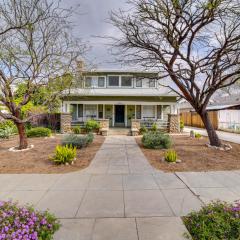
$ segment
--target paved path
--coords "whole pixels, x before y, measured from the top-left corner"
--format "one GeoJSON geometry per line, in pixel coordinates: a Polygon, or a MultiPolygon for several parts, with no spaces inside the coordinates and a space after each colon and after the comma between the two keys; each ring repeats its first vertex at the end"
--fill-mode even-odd
{"type": "Polygon", "coordinates": [[[198,210],[202,204],[218,198],[230,202],[240,198],[240,172],[181,173],[163,173],[152,168],[135,142],[134,138],[125,136],[112,136],[106,138],[105,142],[88,168],[82,171],[68,174],[42,174],[20,175],[12,174],[0,175],[0,199],[10,199],[17,200],[21,203],[30,203],[40,210],[48,209],[59,217],[63,225],[59,232],[55,236],[55,240],[179,240],[184,239],[183,234],[186,230],[180,217],[194,210],[198,210]]]}
{"type": "MultiPolygon", "coordinates": [[[[227,132],[221,131],[217,131],[217,133],[220,139],[223,140],[231,142],[240,144],[240,134],[227,132]]],[[[186,127],[185,126],[184,131],[190,133],[191,130],[193,130],[199,133],[204,136],[207,136],[207,133],[205,129],[199,128],[190,127],[186,127]]]]}

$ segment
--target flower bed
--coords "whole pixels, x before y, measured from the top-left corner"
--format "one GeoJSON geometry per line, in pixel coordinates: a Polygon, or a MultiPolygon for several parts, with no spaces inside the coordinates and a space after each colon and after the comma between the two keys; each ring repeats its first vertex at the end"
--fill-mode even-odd
{"type": "Polygon", "coordinates": [[[11,202],[0,202],[0,240],[7,240],[12,239],[16,240],[20,239],[25,240],[49,240],[53,239],[53,234],[59,229],[60,225],[58,221],[55,216],[46,211],[47,212],[42,212],[36,211],[31,207],[27,206],[22,208],[15,203],[11,202]]]}
{"type": "Polygon", "coordinates": [[[205,206],[198,212],[192,212],[187,216],[183,218],[183,220],[188,230],[191,235],[191,239],[195,240],[202,239],[222,239],[235,240],[239,239],[240,233],[240,203],[233,204],[229,204],[224,202],[217,201],[205,206]]]}

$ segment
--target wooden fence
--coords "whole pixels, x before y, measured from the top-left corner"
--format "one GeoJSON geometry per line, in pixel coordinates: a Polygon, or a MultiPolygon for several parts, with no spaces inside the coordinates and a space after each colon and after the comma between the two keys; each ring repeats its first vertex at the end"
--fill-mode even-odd
{"type": "MultiPolygon", "coordinates": [[[[197,113],[193,112],[184,112],[180,114],[181,118],[182,122],[183,121],[185,126],[190,126],[194,127],[205,128],[200,116],[197,113]]],[[[218,129],[219,124],[218,121],[218,111],[211,111],[209,112],[208,112],[210,119],[213,125],[214,129],[218,129]]]]}

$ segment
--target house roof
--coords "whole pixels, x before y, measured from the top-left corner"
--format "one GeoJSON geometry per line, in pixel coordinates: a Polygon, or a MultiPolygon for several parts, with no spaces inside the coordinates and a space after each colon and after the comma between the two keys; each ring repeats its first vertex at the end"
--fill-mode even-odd
{"type": "Polygon", "coordinates": [[[63,91],[62,96],[154,96],[152,97],[159,96],[170,96],[177,97],[177,94],[173,92],[170,92],[168,88],[162,87],[160,88],[145,88],[147,89],[141,88],[137,89],[135,88],[131,89],[117,88],[101,88],[103,89],[98,88],[84,89],[79,89],[81,88],[68,90],[63,91]]]}

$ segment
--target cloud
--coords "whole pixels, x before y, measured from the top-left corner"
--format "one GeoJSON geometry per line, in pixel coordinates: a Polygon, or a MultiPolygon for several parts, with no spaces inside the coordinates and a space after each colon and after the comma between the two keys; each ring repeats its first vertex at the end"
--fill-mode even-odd
{"type": "Polygon", "coordinates": [[[100,68],[117,68],[121,67],[113,63],[114,58],[108,50],[107,40],[95,36],[115,36],[119,33],[117,31],[108,21],[110,11],[119,9],[120,8],[126,8],[127,4],[124,2],[127,0],[62,0],[63,7],[75,6],[80,5],[78,12],[78,14],[74,15],[72,21],[75,26],[73,30],[75,35],[81,38],[85,41],[89,42],[92,48],[87,55],[88,60],[92,62],[100,68]]]}

